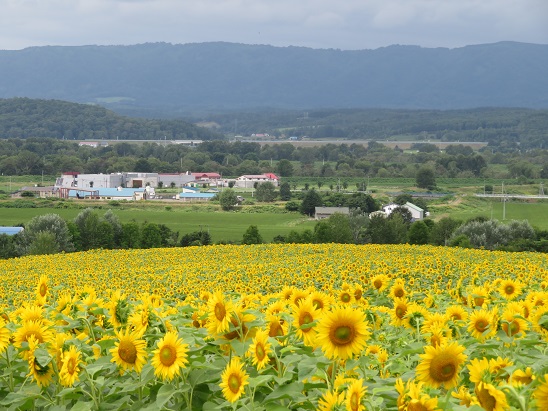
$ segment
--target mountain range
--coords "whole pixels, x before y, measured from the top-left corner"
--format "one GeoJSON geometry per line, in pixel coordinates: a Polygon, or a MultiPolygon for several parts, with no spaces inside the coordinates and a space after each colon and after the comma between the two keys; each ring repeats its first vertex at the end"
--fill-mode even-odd
{"type": "Polygon", "coordinates": [[[492,107],[548,108],[548,45],[507,42],[469,46],[454,49],[396,45],[372,50],[317,49],[213,42],[189,44],[151,43],[128,46],[55,46],[33,47],[20,50],[0,50],[0,98],[23,97],[98,104],[123,114],[150,117],[176,117],[199,111],[240,111],[253,108],[301,109],[336,108],[457,109],[492,107]]]}

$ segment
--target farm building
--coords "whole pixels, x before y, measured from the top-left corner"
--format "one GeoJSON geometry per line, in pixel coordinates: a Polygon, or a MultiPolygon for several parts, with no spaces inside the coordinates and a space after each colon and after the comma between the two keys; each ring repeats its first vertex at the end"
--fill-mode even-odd
{"type": "Polygon", "coordinates": [[[410,211],[413,221],[420,220],[424,219],[424,210],[421,208],[409,202],[408,202],[403,205],[395,204],[396,203],[391,203],[382,207],[382,210],[387,216],[391,214],[396,208],[401,207],[405,208],[410,211]]]}
{"type": "Polygon", "coordinates": [[[260,184],[266,182],[270,182],[277,186],[279,185],[279,178],[275,174],[271,173],[264,173],[266,174],[254,175],[243,175],[239,177],[235,180],[235,187],[252,188],[256,183],[260,184]]]}
{"type": "Polygon", "coordinates": [[[327,218],[336,213],[344,214],[345,215],[349,215],[350,211],[349,207],[315,207],[315,218],[316,220],[323,219],[327,218]]]}

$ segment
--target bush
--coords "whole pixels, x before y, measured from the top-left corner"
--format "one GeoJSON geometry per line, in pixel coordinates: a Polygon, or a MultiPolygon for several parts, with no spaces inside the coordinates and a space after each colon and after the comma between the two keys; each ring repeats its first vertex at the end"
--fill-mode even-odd
{"type": "Polygon", "coordinates": [[[296,201],[288,201],[285,205],[285,209],[288,211],[292,212],[296,212],[300,210],[300,203],[296,201]]]}

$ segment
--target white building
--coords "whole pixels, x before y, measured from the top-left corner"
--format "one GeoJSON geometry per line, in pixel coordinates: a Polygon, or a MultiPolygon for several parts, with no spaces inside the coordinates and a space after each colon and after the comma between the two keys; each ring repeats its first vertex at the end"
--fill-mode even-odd
{"type": "Polygon", "coordinates": [[[279,186],[279,178],[275,174],[271,173],[264,173],[266,174],[254,175],[243,175],[239,177],[235,180],[235,187],[253,188],[256,183],[260,184],[266,182],[271,182],[275,186],[279,186]]]}
{"type": "Polygon", "coordinates": [[[406,208],[411,214],[413,221],[420,220],[424,219],[424,210],[421,208],[409,202],[405,203],[407,204],[402,205],[391,203],[382,207],[382,210],[388,217],[396,208],[401,207],[406,208]]]}

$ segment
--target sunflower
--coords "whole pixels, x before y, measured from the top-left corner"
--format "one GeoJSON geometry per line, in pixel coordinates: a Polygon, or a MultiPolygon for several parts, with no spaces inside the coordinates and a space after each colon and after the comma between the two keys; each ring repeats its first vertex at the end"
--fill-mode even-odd
{"type": "Polygon", "coordinates": [[[403,325],[408,328],[416,330],[424,324],[426,318],[429,314],[427,310],[420,305],[415,303],[410,303],[407,308],[407,311],[404,317],[403,325]]]}
{"type": "Polygon", "coordinates": [[[403,280],[401,279],[396,279],[393,286],[391,287],[389,295],[394,299],[399,298],[404,298],[407,294],[406,290],[405,289],[405,284],[403,280]]]}
{"type": "Polygon", "coordinates": [[[48,294],[49,289],[47,283],[48,279],[46,275],[42,275],[39,280],[38,284],[36,288],[36,295],[37,301],[39,305],[44,305],[46,302],[48,294]]]}
{"type": "Polygon", "coordinates": [[[352,290],[343,290],[345,289],[338,291],[337,302],[344,305],[352,303],[354,299],[352,290]]]}
{"type": "Polygon", "coordinates": [[[10,331],[7,327],[6,325],[7,325],[3,318],[0,317],[0,353],[2,353],[8,346],[10,342],[10,331]]]}
{"type": "Polygon", "coordinates": [[[323,312],[329,309],[329,308],[333,302],[333,298],[329,295],[325,293],[318,291],[313,291],[308,298],[311,300],[316,309],[321,310],[319,311],[323,312]]]}
{"type": "Polygon", "coordinates": [[[207,326],[210,334],[215,335],[222,334],[228,331],[230,326],[230,319],[234,310],[233,307],[232,301],[225,299],[222,292],[218,290],[209,298],[208,305],[208,321],[207,326]]]}
{"type": "Polygon", "coordinates": [[[521,386],[530,384],[536,377],[533,374],[531,367],[527,367],[524,371],[520,369],[515,370],[512,374],[510,378],[510,383],[514,386],[521,386]]]}
{"type": "Polygon", "coordinates": [[[540,380],[540,384],[535,389],[533,393],[533,397],[534,397],[536,401],[537,409],[542,410],[548,410],[548,374],[545,374],[540,380]]]}
{"type": "Polygon", "coordinates": [[[290,301],[293,305],[297,306],[300,302],[301,301],[305,299],[309,296],[309,292],[308,291],[295,288],[292,293],[291,296],[290,301]]]}
{"type": "Polygon", "coordinates": [[[182,339],[178,338],[177,332],[167,332],[157,345],[157,349],[153,351],[153,356],[151,362],[154,368],[154,372],[156,376],[171,381],[174,377],[179,375],[181,368],[184,368],[188,362],[187,359],[188,345],[183,343],[182,339]]]}
{"type": "Polygon", "coordinates": [[[488,302],[488,298],[489,292],[486,286],[474,286],[468,296],[468,302],[470,306],[475,307],[481,307],[488,302]]]}
{"type": "Polygon", "coordinates": [[[509,337],[521,337],[525,335],[525,332],[528,328],[527,321],[522,317],[521,313],[516,311],[510,310],[505,310],[501,318],[501,328],[505,333],[509,337]]]}
{"type": "MultiPolygon", "coordinates": [[[[32,337],[38,343],[50,342],[53,338],[53,333],[51,329],[40,322],[36,321],[29,321],[22,325],[15,333],[13,337],[14,339],[14,346],[17,348],[22,348],[22,342],[28,342],[32,337]]],[[[28,351],[24,351],[22,354],[25,359],[28,359],[28,351]]]]}
{"type": "Polygon", "coordinates": [[[481,382],[475,387],[475,393],[478,401],[480,405],[484,410],[489,411],[503,411],[508,409],[509,407],[505,394],[492,385],[481,382]]]}
{"type": "Polygon", "coordinates": [[[342,404],[344,400],[344,393],[338,393],[335,391],[328,391],[319,399],[318,404],[317,411],[333,411],[338,409],[338,406],[342,404]]]}
{"type": "Polygon", "coordinates": [[[287,335],[288,329],[288,325],[286,321],[282,318],[278,316],[272,315],[267,317],[266,318],[267,322],[268,336],[281,340],[287,335]]]}
{"type": "Polygon", "coordinates": [[[512,300],[516,298],[522,292],[523,286],[522,284],[518,282],[511,279],[507,279],[500,282],[498,290],[501,296],[507,300],[512,300]]]}
{"type": "Polygon", "coordinates": [[[496,324],[495,319],[493,313],[485,309],[479,309],[481,310],[476,310],[470,315],[468,328],[467,329],[475,338],[481,341],[484,341],[492,336],[496,334],[496,324]]]}
{"type": "Polygon", "coordinates": [[[72,387],[79,378],[81,355],[80,351],[77,350],[76,346],[72,345],[68,350],[64,352],[61,367],[59,372],[59,376],[60,382],[63,386],[68,387],[72,387]]]}
{"type": "Polygon", "coordinates": [[[268,333],[264,330],[258,330],[249,348],[248,354],[252,359],[252,363],[256,366],[257,370],[261,370],[266,366],[269,361],[269,354],[272,352],[271,345],[268,341],[268,333]]]}
{"type": "Polygon", "coordinates": [[[428,332],[430,345],[435,347],[443,344],[448,342],[450,340],[446,335],[451,333],[444,326],[440,324],[437,324],[430,326],[428,332]]]}
{"type": "Polygon", "coordinates": [[[469,407],[473,405],[479,405],[479,404],[476,397],[471,394],[465,386],[460,386],[458,390],[451,393],[452,397],[456,398],[460,400],[460,405],[465,405],[463,406],[469,407]]]}
{"type": "Polygon", "coordinates": [[[355,284],[352,290],[353,290],[353,295],[356,302],[360,302],[361,298],[362,300],[363,292],[363,287],[359,284],[355,284]]]}
{"type": "Polygon", "coordinates": [[[548,306],[543,306],[534,311],[531,317],[531,322],[533,326],[534,330],[541,334],[546,338],[548,337],[548,306]]]}
{"type": "Polygon", "coordinates": [[[108,303],[108,307],[110,315],[110,321],[112,325],[116,328],[121,327],[126,325],[129,317],[130,307],[128,303],[126,295],[121,293],[122,292],[118,290],[111,295],[110,299],[110,303],[108,303]]]}
{"type": "Polygon", "coordinates": [[[357,379],[352,382],[349,386],[346,392],[345,404],[348,411],[360,411],[366,408],[361,404],[366,392],[363,379],[357,379]]]}
{"type": "Polygon", "coordinates": [[[446,310],[446,314],[447,318],[455,322],[462,321],[466,321],[468,318],[468,314],[467,312],[462,306],[458,305],[451,305],[453,306],[449,306],[446,310]]]}
{"type": "Polygon", "coordinates": [[[52,364],[51,357],[44,358],[42,359],[43,363],[40,362],[35,356],[35,351],[39,346],[39,342],[34,336],[30,336],[28,342],[29,346],[27,358],[28,363],[29,367],[29,372],[28,376],[32,376],[36,381],[39,387],[44,387],[49,386],[53,378],[54,372],[52,364]]]}
{"type": "Polygon", "coordinates": [[[121,372],[134,369],[135,371],[139,373],[147,360],[146,344],[145,340],[138,339],[137,335],[128,329],[124,331],[115,331],[116,336],[119,340],[115,342],[115,347],[109,350],[112,356],[111,362],[114,362],[122,368],[121,372]]]}
{"type": "Polygon", "coordinates": [[[371,280],[371,284],[376,291],[381,292],[383,291],[387,288],[389,279],[386,275],[382,274],[381,274],[374,276],[371,280]]]}
{"type": "Polygon", "coordinates": [[[426,384],[435,388],[443,386],[447,389],[456,386],[461,365],[463,364],[467,357],[463,352],[466,348],[455,342],[444,344],[437,347],[429,346],[425,346],[425,353],[420,355],[422,360],[417,367],[416,371],[418,379],[426,384]]]}
{"type": "Polygon", "coordinates": [[[358,354],[365,346],[369,335],[368,326],[365,318],[365,314],[360,310],[354,309],[350,307],[337,307],[332,311],[325,313],[316,327],[318,332],[316,341],[321,347],[327,357],[331,359],[335,358],[346,359],[352,357],[353,354],[358,354]]]}
{"type": "Polygon", "coordinates": [[[239,357],[233,357],[232,359],[223,372],[221,376],[221,381],[220,385],[223,395],[227,401],[234,403],[240,398],[244,391],[246,385],[249,384],[247,373],[242,369],[243,367],[239,357]]]}
{"type": "Polygon", "coordinates": [[[405,298],[400,299],[399,297],[394,300],[394,306],[390,314],[391,314],[392,324],[396,326],[400,326],[404,324],[405,320],[404,319],[405,315],[407,314],[408,306],[407,302],[405,298]]]}
{"type": "Polygon", "coordinates": [[[503,358],[499,357],[490,359],[489,361],[491,372],[495,377],[496,381],[501,380],[507,381],[509,379],[509,375],[506,369],[504,368],[513,366],[514,364],[509,358],[503,358]]]}
{"type": "Polygon", "coordinates": [[[311,299],[305,299],[307,300],[302,300],[294,310],[294,320],[293,324],[296,329],[296,333],[298,338],[302,339],[307,346],[314,346],[316,331],[314,322],[317,321],[320,316],[320,311],[316,309],[311,299]]]}
{"type": "Polygon", "coordinates": [[[476,358],[471,360],[469,365],[466,366],[469,370],[469,375],[470,381],[476,384],[476,385],[481,382],[491,382],[493,377],[492,372],[492,365],[487,358],[482,358],[480,359],[476,358]]]}

